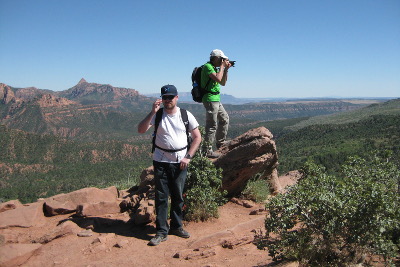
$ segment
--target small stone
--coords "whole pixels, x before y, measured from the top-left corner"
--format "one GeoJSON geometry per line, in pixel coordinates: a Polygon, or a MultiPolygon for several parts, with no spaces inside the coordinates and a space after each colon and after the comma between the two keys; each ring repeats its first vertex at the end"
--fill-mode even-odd
{"type": "Polygon", "coordinates": [[[92,243],[92,244],[99,243],[105,244],[109,242],[111,240],[115,238],[115,234],[113,233],[109,233],[105,235],[102,235],[96,238],[92,243]]]}
{"type": "Polygon", "coordinates": [[[77,232],[77,236],[82,237],[89,237],[93,235],[93,231],[91,229],[87,229],[87,230],[82,231],[78,233],[77,232]]]}
{"type": "Polygon", "coordinates": [[[125,240],[118,241],[114,246],[115,247],[119,248],[123,248],[127,246],[129,243],[129,241],[125,239],[125,240]]]}

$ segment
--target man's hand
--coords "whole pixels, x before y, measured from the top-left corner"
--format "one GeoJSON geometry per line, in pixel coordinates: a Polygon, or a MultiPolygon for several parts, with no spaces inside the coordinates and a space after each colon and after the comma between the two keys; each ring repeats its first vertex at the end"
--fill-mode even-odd
{"type": "Polygon", "coordinates": [[[180,169],[182,169],[182,170],[186,168],[188,168],[188,166],[190,162],[191,159],[189,159],[185,157],[185,158],[182,159],[180,163],[180,169]]]}
{"type": "Polygon", "coordinates": [[[157,99],[153,104],[152,110],[153,114],[154,114],[160,109],[162,101],[161,99],[157,99]]]}
{"type": "Polygon", "coordinates": [[[151,127],[150,123],[152,118],[157,112],[160,108],[162,101],[161,99],[157,99],[153,104],[151,112],[138,124],[138,133],[144,133],[151,127]]]}
{"type": "Polygon", "coordinates": [[[223,59],[222,64],[224,66],[225,72],[227,70],[232,66],[229,60],[230,59],[223,59]]]}

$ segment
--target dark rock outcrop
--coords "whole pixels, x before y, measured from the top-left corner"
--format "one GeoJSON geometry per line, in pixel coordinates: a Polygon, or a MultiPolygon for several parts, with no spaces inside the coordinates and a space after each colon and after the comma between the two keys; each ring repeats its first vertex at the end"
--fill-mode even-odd
{"type": "Polygon", "coordinates": [[[222,168],[222,173],[223,179],[222,186],[224,190],[227,190],[228,194],[232,196],[238,194],[245,188],[247,181],[257,174],[261,174],[263,179],[267,180],[271,186],[272,193],[277,193],[281,188],[278,179],[277,169],[278,163],[278,157],[275,142],[272,140],[273,136],[271,132],[264,127],[259,127],[251,130],[232,140],[221,147],[219,151],[222,155],[214,161],[216,167],[222,168]]]}

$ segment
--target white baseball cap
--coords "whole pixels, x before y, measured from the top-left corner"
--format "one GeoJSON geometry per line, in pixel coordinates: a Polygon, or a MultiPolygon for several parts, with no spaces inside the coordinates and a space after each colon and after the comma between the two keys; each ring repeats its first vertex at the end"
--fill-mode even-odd
{"type": "Polygon", "coordinates": [[[210,56],[214,56],[221,57],[225,59],[229,58],[224,54],[222,50],[218,49],[214,49],[210,54],[210,56]]]}

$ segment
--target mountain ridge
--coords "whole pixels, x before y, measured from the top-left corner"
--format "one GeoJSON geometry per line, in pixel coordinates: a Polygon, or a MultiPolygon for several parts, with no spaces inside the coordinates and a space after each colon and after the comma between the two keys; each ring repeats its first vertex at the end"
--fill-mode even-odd
{"type": "Polygon", "coordinates": [[[117,136],[119,135],[129,139],[131,133],[135,132],[133,128],[141,116],[141,107],[142,103],[149,103],[153,101],[149,98],[140,95],[136,90],[123,88],[118,88],[106,85],[87,83],[83,78],[77,85],[68,90],[61,92],[54,92],[47,90],[38,89],[34,87],[24,88],[14,88],[4,84],[0,84],[0,123],[12,128],[40,134],[52,134],[67,138],[80,138],[84,140],[108,139],[107,134],[112,138],[121,138],[117,136]],[[105,91],[112,92],[113,97],[110,100],[101,93],[105,91]],[[87,100],[87,96],[93,95],[91,103],[87,100]],[[117,129],[120,128],[119,134],[117,129]],[[117,125],[120,121],[121,125],[117,125]],[[113,134],[114,131],[118,132],[113,134]]]}
{"type": "Polygon", "coordinates": [[[362,119],[364,119],[372,115],[400,115],[400,98],[392,99],[388,101],[381,103],[377,103],[366,106],[359,109],[350,111],[345,113],[340,113],[318,116],[312,117],[287,128],[293,130],[297,130],[311,125],[330,124],[340,124],[356,122],[362,119]]]}
{"type": "MultiPolygon", "coordinates": [[[[156,98],[140,94],[136,89],[117,87],[107,84],[90,83],[82,77],[76,85],[66,90],[57,92],[45,89],[39,89],[35,87],[19,88],[12,87],[4,84],[0,84],[0,123],[12,128],[40,134],[53,134],[72,139],[79,139],[83,141],[114,139],[125,139],[137,135],[136,125],[143,117],[147,115],[153,103],[156,98]]],[[[332,100],[323,100],[275,102],[268,103],[258,102],[239,105],[225,104],[225,108],[229,114],[232,128],[250,123],[300,117],[307,117],[334,113],[352,110],[365,106],[366,102],[343,101],[335,99],[332,100]]],[[[181,101],[185,93],[180,93],[179,107],[190,110],[202,126],[205,122],[205,114],[203,106],[192,101],[185,102],[181,101]]],[[[223,95],[223,99],[229,99],[228,95],[223,95]]]]}

